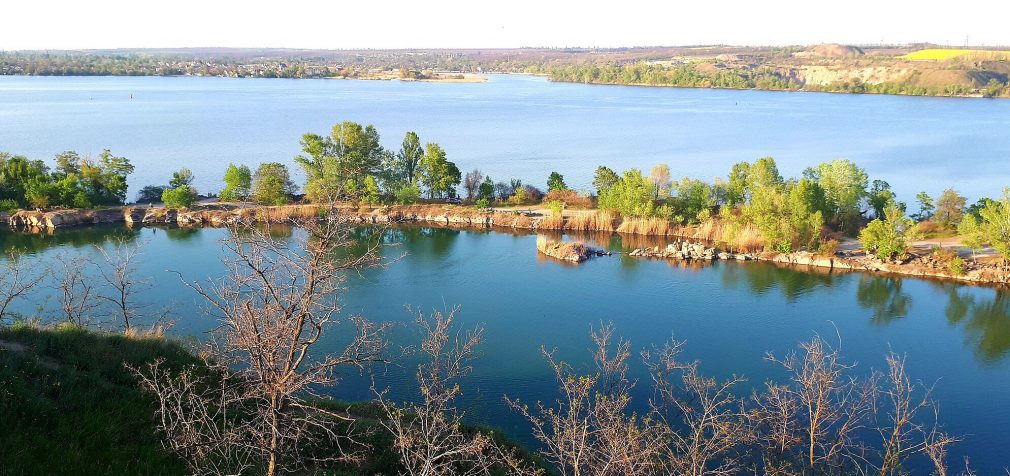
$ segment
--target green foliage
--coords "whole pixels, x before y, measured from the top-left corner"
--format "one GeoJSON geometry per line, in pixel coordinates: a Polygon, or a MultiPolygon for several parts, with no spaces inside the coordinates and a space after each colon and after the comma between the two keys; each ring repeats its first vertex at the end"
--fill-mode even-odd
{"type": "Polygon", "coordinates": [[[878,218],[884,217],[886,207],[890,204],[896,202],[896,195],[891,191],[891,187],[888,182],[881,180],[873,180],[868,196],[869,203],[874,212],[874,216],[878,218]]]}
{"type": "Polygon", "coordinates": [[[165,189],[162,194],[161,200],[167,208],[191,208],[196,201],[197,197],[197,193],[195,189],[187,185],[181,185],[174,188],[165,189]]]}
{"type": "Polygon", "coordinates": [[[170,188],[176,188],[191,185],[194,179],[192,172],[187,168],[183,167],[178,171],[173,173],[172,179],[170,180],[169,185],[170,188]]]}
{"type": "Polygon", "coordinates": [[[142,204],[157,203],[161,201],[163,193],[168,190],[168,186],[163,186],[147,185],[141,189],[138,193],[135,203],[142,204]]]}
{"type": "Polygon", "coordinates": [[[0,211],[8,213],[14,213],[20,208],[17,202],[12,199],[0,199],[0,211]]]}
{"type": "Polygon", "coordinates": [[[394,168],[399,179],[409,183],[414,182],[417,178],[418,167],[423,156],[424,152],[417,134],[413,132],[407,132],[401,146],[400,150],[396,155],[397,163],[394,168]]]}
{"type": "Polygon", "coordinates": [[[568,188],[564,181],[563,176],[559,173],[555,171],[552,171],[549,176],[547,181],[548,189],[548,193],[552,191],[559,190],[567,190],[568,188]]]}
{"type": "Polygon", "coordinates": [[[689,222],[697,222],[699,216],[705,213],[710,214],[712,209],[717,205],[714,192],[712,186],[702,181],[684,177],[679,181],[672,183],[673,195],[669,200],[670,207],[673,215],[680,216],[689,222]]]}
{"type": "Polygon", "coordinates": [[[136,338],[92,333],[69,325],[41,329],[23,324],[0,330],[0,340],[21,344],[27,349],[22,352],[0,351],[0,384],[4,397],[0,401],[0,414],[3,418],[0,440],[0,454],[4,455],[2,472],[14,474],[125,474],[142,475],[187,474],[183,462],[164,451],[152,420],[154,397],[141,392],[124,364],[137,367],[162,358],[166,369],[180,369],[187,366],[203,366],[202,362],[178,345],[159,338],[136,338]]]}
{"type": "Polygon", "coordinates": [[[750,164],[744,161],[733,165],[730,172],[726,188],[726,203],[731,206],[736,206],[744,204],[748,200],[749,184],[749,174],[750,164]]]}
{"type": "Polygon", "coordinates": [[[905,216],[899,208],[892,204],[885,210],[884,217],[873,220],[860,233],[859,240],[865,249],[879,259],[884,260],[903,257],[911,239],[910,233],[914,223],[905,216]]]}
{"type": "Polygon", "coordinates": [[[301,141],[303,155],[296,156],[295,161],[304,169],[307,179],[305,188],[307,197],[312,202],[324,202],[335,199],[356,198],[364,189],[365,177],[378,175],[383,160],[388,154],[380,145],[378,132],[372,125],[364,126],[353,122],[345,121],[334,126],[329,136],[322,136],[310,133],[304,134],[301,141]]]}
{"type": "Polygon", "coordinates": [[[225,188],[220,192],[220,200],[225,202],[232,201],[244,201],[248,199],[251,193],[252,183],[252,173],[249,167],[245,165],[236,166],[233,162],[227,167],[224,177],[225,188]]]}
{"type": "Polygon", "coordinates": [[[920,221],[927,220],[933,216],[933,212],[935,208],[933,200],[925,191],[917,193],[916,197],[916,201],[919,207],[919,212],[915,217],[920,221]]]}
{"type": "Polygon", "coordinates": [[[124,203],[127,187],[127,176],[133,172],[133,167],[126,158],[113,156],[109,150],[104,150],[96,163],[82,158],[75,152],[64,152],[56,156],[57,169],[51,172],[44,162],[0,152],[0,200],[12,200],[20,207],[88,207],[96,205],[115,205],[124,203]]]}
{"type": "Polygon", "coordinates": [[[947,188],[936,201],[936,211],[934,217],[935,221],[945,228],[955,228],[961,221],[965,215],[967,199],[952,188],[947,188]]]}
{"type": "Polygon", "coordinates": [[[369,204],[377,204],[381,202],[381,192],[377,182],[374,176],[367,176],[364,181],[361,197],[362,202],[369,204]]]}
{"type": "Polygon", "coordinates": [[[951,273],[957,276],[962,276],[966,274],[966,266],[963,258],[956,256],[950,260],[948,264],[948,268],[951,273]]]}
{"type": "Polygon", "coordinates": [[[456,196],[456,188],[461,182],[461,172],[454,163],[447,160],[445,151],[436,143],[427,143],[419,165],[421,181],[428,189],[429,198],[451,198],[456,196]]]}
{"type": "Polygon", "coordinates": [[[478,198],[475,202],[475,207],[479,210],[485,210],[489,208],[491,202],[486,198],[478,198]]]}
{"type": "Polygon", "coordinates": [[[477,200],[483,200],[489,203],[494,200],[495,190],[495,186],[493,181],[490,177],[486,177],[484,181],[479,185],[477,193],[477,200]]]}
{"type": "Polygon", "coordinates": [[[551,213],[551,217],[562,217],[565,206],[564,202],[556,200],[548,203],[551,213]]]}
{"type": "Polygon", "coordinates": [[[656,216],[656,210],[654,200],[655,194],[653,184],[637,169],[630,169],[624,173],[622,177],[608,189],[602,191],[599,197],[599,209],[615,211],[626,217],[645,217],[656,216]]]}
{"type": "Polygon", "coordinates": [[[821,232],[824,222],[822,211],[824,200],[824,192],[815,181],[804,178],[797,182],[778,184],[774,180],[759,182],[765,184],[752,188],[750,201],[741,209],[741,220],[752,224],[760,231],[766,248],[786,252],[803,247],[813,251],[818,248],[821,232]]]}
{"type": "Polygon", "coordinates": [[[804,172],[804,177],[814,180],[825,192],[825,207],[824,212],[825,218],[836,221],[841,229],[853,231],[858,224],[861,216],[860,204],[867,195],[868,177],[864,169],[860,168],[847,159],[838,159],[823,163],[814,168],[808,169],[804,172]]]}
{"type": "Polygon", "coordinates": [[[291,195],[295,194],[295,185],[290,179],[289,171],[285,165],[273,162],[268,162],[260,165],[253,177],[251,194],[253,202],[264,205],[280,205],[288,203],[291,195]]]}
{"type": "Polygon", "coordinates": [[[997,201],[990,200],[986,205],[979,210],[979,215],[977,219],[972,215],[965,216],[958,229],[965,239],[965,244],[973,249],[980,248],[983,244],[987,243],[997,251],[1005,261],[1010,261],[1010,189],[1005,189],[1003,197],[997,201]]]}
{"type": "Polygon", "coordinates": [[[592,184],[596,190],[598,196],[601,195],[619,181],[620,177],[610,168],[603,166],[597,166],[592,184]]]}
{"type": "Polygon", "coordinates": [[[407,183],[397,190],[395,193],[396,202],[402,204],[412,204],[419,201],[421,194],[420,189],[416,183],[407,183]]]}

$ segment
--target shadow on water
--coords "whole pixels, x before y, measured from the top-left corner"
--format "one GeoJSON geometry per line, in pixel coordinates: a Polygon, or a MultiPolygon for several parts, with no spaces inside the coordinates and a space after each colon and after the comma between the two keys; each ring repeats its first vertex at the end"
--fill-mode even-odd
{"type": "Polygon", "coordinates": [[[885,325],[894,320],[907,316],[912,304],[912,298],[902,291],[902,279],[893,277],[865,276],[860,277],[856,294],[857,303],[863,308],[872,311],[872,323],[879,325],[885,325]]]}
{"type": "Polygon", "coordinates": [[[75,228],[60,231],[56,233],[38,233],[22,232],[6,230],[0,231],[0,250],[8,250],[13,249],[29,254],[39,254],[51,248],[63,247],[80,248],[102,245],[111,242],[135,242],[141,235],[140,228],[133,228],[115,225],[98,226],[75,228]]]}
{"type": "Polygon", "coordinates": [[[814,291],[819,288],[831,288],[839,277],[828,270],[813,267],[802,270],[780,266],[768,263],[726,263],[721,274],[722,284],[728,287],[737,288],[744,286],[751,292],[757,295],[762,295],[778,290],[788,302],[794,302],[799,298],[814,291]]]}
{"type": "Polygon", "coordinates": [[[948,303],[945,309],[946,320],[953,326],[959,326],[965,331],[965,339],[972,347],[978,360],[988,363],[993,363],[1003,360],[1010,351],[1010,289],[992,289],[992,296],[987,296],[984,289],[982,293],[953,283],[936,283],[938,287],[948,295],[948,303]]]}

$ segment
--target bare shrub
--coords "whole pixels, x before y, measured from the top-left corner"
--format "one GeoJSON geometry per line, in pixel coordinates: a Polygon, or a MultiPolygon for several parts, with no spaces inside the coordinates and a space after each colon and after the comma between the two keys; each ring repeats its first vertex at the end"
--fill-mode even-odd
{"type": "MultiPolygon", "coordinates": [[[[335,460],[352,461],[360,455],[350,449],[350,435],[336,431],[337,422],[352,420],[350,416],[333,412],[318,404],[316,389],[337,384],[339,368],[361,368],[384,357],[383,328],[357,316],[343,317],[338,299],[346,273],[379,264],[376,245],[362,245],[334,213],[327,213],[325,219],[304,222],[305,236],[287,241],[276,239],[264,228],[235,227],[224,241],[227,276],[207,285],[186,283],[206,300],[221,326],[215,331],[213,353],[226,379],[239,383],[236,390],[222,390],[232,396],[218,398],[214,392],[198,392],[196,386],[182,377],[157,379],[153,368],[146,371],[146,378],[161,383],[147,386],[159,394],[158,412],[169,448],[177,448],[184,457],[192,455],[186,442],[193,439],[190,430],[228,435],[217,454],[244,455],[243,444],[254,455],[256,471],[270,475],[307,468],[309,464],[335,460]],[[314,355],[312,351],[325,332],[338,325],[349,331],[341,339],[347,346],[332,355],[314,355]],[[191,408],[225,406],[219,413],[209,412],[208,416],[173,410],[168,403],[185,399],[191,408]],[[328,455],[310,455],[308,448],[335,448],[328,455]],[[206,429],[179,421],[198,418],[206,429]],[[174,391],[182,396],[165,398],[174,391]]],[[[246,464],[241,459],[217,466],[206,465],[194,457],[198,472],[213,473],[218,467],[237,472],[246,464]]]]}
{"type": "Polygon", "coordinates": [[[871,423],[876,378],[860,379],[847,375],[855,365],[844,363],[837,349],[831,347],[820,338],[815,338],[799,345],[800,353],[793,352],[781,359],[769,354],[768,360],[778,363],[790,374],[790,383],[786,385],[767,383],[765,393],[759,397],[756,425],[759,429],[758,438],[764,440],[764,448],[776,448],[774,455],[782,455],[784,461],[794,456],[806,470],[816,472],[838,472],[864,463],[864,453],[856,435],[871,423]]]}
{"type": "Polygon", "coordinates": [[[553,353],[542,347],[542,352],[552,368],[561,390],[561,395],[554,405],[537,402],[534,408],[506,396],[507,403],[532,423],[534,437],[544,446],[540,454],[563,475],[629,475],[650,474],[654,468],[655,460],[662,450],[661,433],[657,427],[626,411],[631,399],[629,391],[635,384],[627,379],[627,360],[630,354],[628,341],[620,340],[612,347],[613,325],[606,325],[599,331],[593,331],[595,372],[591,375],[576,375],[567,364],[556,359],[553,353]]]}
{"type": "Polygon", "coordinates": [[[153,282],[148,278],[142,278],[138,276],[137,265],[143,252],[145,242],[133,244],[125,240],[120,240],[115,242],[110,249],[95,245],[103,260],[99,265],[100,277],[106,287],[96,297],[109,303],[114,308],[114,314],[120,319],[124,331],[130,331],[135,323],[135,318],[142,315],[149,306],[141,301],[137,300],[137,294],[151,287],[153,282]]]}
{"type": "Polygon", "coordinates": [[[665,453],[659,460],[663,474],[724,475],[737,474],[743,469],[742,448],[752,440],[743,405],[733,392],[735,386],[745,380],[735,376],[724,382],[700,375],[698,371],[698,362],[682,363],[678,358],[684,342],[672,339],[662,347],[643,353],[643,359],[653,379],[656,398],[650,401],[651,417],[660,423],[666,444],[665,453]]]}
{"type": "Polygon", "coordinates": [[[57,299],[62,317],[68,322],[79,326],[87,325],[91,314],[97,307],[96,299],[94,295],[94,286],[92,278],[85,272],[93,263],[88,257],[81,255],[72,256],[61,252],[55,259],[58,265],[54,287],[58,294],[57,299]]]}
{"type": "Polygon", "coordinates": [[[0,324],[8,313],[13,302],[23,298],[35,288],[40,285],[49,273],[49,269],[43,267],[33,268],[24,260],[24,256],[16,250],[12,249],[6,253],[6,258],[3,268],[0,268],[0,324]]]}
{"type": "Polygon", "coordinates": [[[419,312],[415,321],[423,333],[420,350],[424,360],[417,366],[416,377],[422,402],[397,405],[385,399],[386,392],[374,388],[386,417],[380,424],[394,435],[394,445],[407,474],[415,476],[466,475],[484,475],[506,470],[508,474],[538,474],[511,451],[501,447],[489,436],[479,431],[464,431],[463,424],[464,413],[452,404],[461,391],[460,384],[472,370],[471,364],[477,347],[483,339],[483,329],[479,327],[467,332],[453,331],[453,324],[458,307],[447,313],[435,312],[427,316],[419,312]]]}

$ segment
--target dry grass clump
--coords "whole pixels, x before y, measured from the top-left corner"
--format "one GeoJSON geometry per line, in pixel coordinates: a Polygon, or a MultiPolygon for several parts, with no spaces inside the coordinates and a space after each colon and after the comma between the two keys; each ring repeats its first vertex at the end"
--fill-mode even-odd
{"type": "Polygon", "coordinates": [[[578,213],[570,217],[566,225],[566,229],[578,231],[615,231],[615,227],[616,215],[610,211],[595,211],[597,212],[578,213]]]}
{"type": "Polygon", "coordinates": [[[649,218],[625,218],[617,229],[618,233],[665,236],[674,233],[674,228],[670,221],[662,218],[651,217],[649,218]]]}
{"type": "Polygon", "coordinates": [[[752,253],[762,251],[765,247],[765,241],[760,231],[752,224],[723,223],[720,227],[719,237],[713,240],[725,243],[736,252],[752,253]]]}
{"type": "Polygon", "coordinates": [[[545,229],[560,230],[564,229],[565,224],[565,220],[563,215],[557,214],[558,215],[553,214],[543,217],[538,226],[538,228],[545,229]]]}
{"type": "Polygon", "coordinates": [[[567,189],[565,190],[554,190],[547,193],[543,198],[543,202],[561,201],[568,208],[576,208],[589,209],[595,206],[594,201],[591,197],[579,194],[576,190],[567,189]]]}
{"type": "Polygon", "coordinates": [[[589,258],[591,249],[581,242],[563,241],[553,241],[544,236],[538,236],[536,245],[539,252],[551,257],[567,261],[581,262],[589,258]]]}

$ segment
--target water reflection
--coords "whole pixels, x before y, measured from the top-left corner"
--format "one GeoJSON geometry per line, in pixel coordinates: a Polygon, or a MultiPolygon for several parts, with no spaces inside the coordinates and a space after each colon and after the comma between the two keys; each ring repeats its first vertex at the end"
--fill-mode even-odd
{"type": "Polygon", "coordinates": [[[728,287],[738,288],[744,286],[754,294],[762,295],[778,289],[788,302],[794,302],[799,298],[819,288],[833,286],[837,278],[836,274],[825,268],[809,267],[802,270],[766,263],[726,263],[721,265],[722,270],[721,277],[722,283],[728,287]]]}
{"type": "Polygon", "coordinates": [[[857,302],[862,308],[873,311],[872,323],[880,325],[885,325],[893,320],[907,316],[912,304],[912,300],[910,296],[902,291],[902,279],[893,277],[885,277],[862,275],[859,281],[856,294],[857,302]]]}
{"type": "Polygon", "coordinates": [[[953,283],[937,283],[937,287],[948,294],[948,303],[945,310],[945,316],[950,324],[964,328],[966,342],[972,346],[976,356],[982,362],[993,363],[1004,359],[1010,351],[1010,289],[973,289],[953,283]]]}
{"type": "Polygon", "coordinates": [[[0,231],[0,250],[15,250],[29,254],[39,254],[50,248],[65,246],[76,248],[90,247],[94,245],[100,245],[111,242],[121,242],[132,243],[137,241],[141,233],[139,228],[109,225],[110,226],[99,226],[75,228],[52,233],[40,233],[5,231],[0,231]]]}

